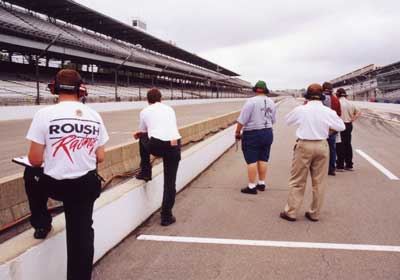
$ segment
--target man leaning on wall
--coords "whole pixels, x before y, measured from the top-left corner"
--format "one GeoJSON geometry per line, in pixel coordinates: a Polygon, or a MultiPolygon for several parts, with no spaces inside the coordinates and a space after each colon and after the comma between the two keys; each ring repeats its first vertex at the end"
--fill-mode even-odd
{"type": "MultiPolygon", "coordinates": [[[[97,173],[97,164],[103,161],[105,156],[104,146],[109,138],[101,116],[94,110],[80,102],[81,98],[87,95],[81,76],[75,70],[63,69],[58,72],[54,80],[49,86],[51,93],[58,95],[60,103],[40,109],[35,115],[27,134],[27,139],[31,141],[28,155],[29,161],[33,168],[27,167],[24,174],[25,186],[32,215],[30,222],[35,229],[34,238],[39,239],[45,239],[52,228],[52,218],[47,209],[47,203],[48,197],[62,201],[65,215],[67,255],[67,280],[91,280],[94,251],[93,209],[95,200],[100,196],[101,188],[101,180],[97,173]],[[40,168],[43,163],[44,169],[40,168]]],[[[62,275],[57,279],[65,279],[62,275]]]]}
{"type": "Polygon", "coordinates": [[[176,191],[176,180],[179,163],[181,159],[181,136],[178,129],[175,112],[172,107],[166,105],[161,102],[162,96],[160,90],[156,88],[151,88],[147,94],[147,98],[149,105],[140,112],[140,117],[139,130],[133,134],[134,138],[139,140],[141,163],[140,162],[141,172],[136,178],[141,180],[148,181],[152,180],[152,168],[150,158],[150,154],[163,159],[164,183],[163,197],[161,211],[161,226],[168,226],[176,222],[176,219],[172,212],[173,207],[175,203],[176,191]]]}

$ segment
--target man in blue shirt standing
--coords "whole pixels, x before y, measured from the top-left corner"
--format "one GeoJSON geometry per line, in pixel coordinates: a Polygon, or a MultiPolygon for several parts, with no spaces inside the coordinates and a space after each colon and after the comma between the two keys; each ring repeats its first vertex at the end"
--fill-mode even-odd
{"type": "MultiPolygon", "coordinates": [[[[322,86],[323,88],[323,93],[325,97],[324,101],[323,99],[323,104],[329,108],[330,108],[336,112],[339,117],[341,116],[341,106],[339,100],[333,93],[333,88],[332,84],[328,82],[324,82],[322,86]]],[[[336,144],[337,132],[332,132],[329,136],[327,140],[329,145],[330,154],[329,161],[328,175],[333,176],[337,175],[336,174],[335,169],[336,171],[336,144]]]]}
{"type": "Polygon", "coordinates": [[[247,166],[248,174],[248,186],[242,189],[241,192],[247,194],[257,194],[257,190],[261,191],[265,191],[265,179],[267,171],[267,164],[270,154],[270,150],[273,140],[272,126],[276,120],[276,110],[274,102],[270,98],[266,96],[269,92],[266,83],[263,81],[258,81],[253,89],[256,95],[248,100],[245,104],[237,121],[237,126],[235,135],[236,139],[242,139],[242,149],[247,166]],[[256,179],[258,173],[258,184],[256,184],[256,179]],[[243,134],[241,134],[242,128],[243,130],[243,134]]]}

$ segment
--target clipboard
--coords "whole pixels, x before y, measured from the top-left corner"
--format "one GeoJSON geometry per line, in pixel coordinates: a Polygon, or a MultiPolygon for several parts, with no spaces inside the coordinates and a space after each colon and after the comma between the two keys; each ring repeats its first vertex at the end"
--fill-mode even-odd
{"type": "MultiPolygon", "coordinates": [[[[12,159],[12,162],[25,167],[36,168],[41,168],[39,167],[35,167],[31,165],[27,156],[20,156],[22,157],[17,157],[12,159]]],[[[44,166],[44,164],[42,164],[41,167],[42,169],[44,166]]]]}

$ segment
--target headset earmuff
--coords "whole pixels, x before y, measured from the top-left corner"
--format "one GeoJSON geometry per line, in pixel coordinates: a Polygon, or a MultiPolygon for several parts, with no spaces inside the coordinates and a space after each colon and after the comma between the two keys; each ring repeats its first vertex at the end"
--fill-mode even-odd
{"type": "Polygon", "coordinates": [[[56,93],[55,89],[56,85],[55,80],[51,81],[48,85],[49,86],[47,86],[51,93],[51,94],[55,95],[56,93]]]}
{"type": "Polygon", "coordinates": [[[83,82],[81,79],[77,85],[76,91],[78,95],[79,98],[82,98],[87,96],[88,95],[87,90],[87,89],[83,83],[83,82]]]}
{"type": "Polygon", "coordinates": [[[59,84],[57,78],[57,76],[54,81],[54,94],[58,95],[59,93],[59,84]]]}

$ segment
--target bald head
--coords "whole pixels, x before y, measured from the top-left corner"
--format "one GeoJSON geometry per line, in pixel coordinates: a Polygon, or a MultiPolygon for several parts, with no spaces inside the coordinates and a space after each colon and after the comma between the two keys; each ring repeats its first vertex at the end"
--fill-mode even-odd
{"type": "Polygon", "coordinates": [[[320,84],[314,83],[316,84],[311,84],[307,89],[306,99],[313,100],[323,100],[323,88],[320,84]]]}
{"type": "Polygon", "coordinates": [[[321,85],[316,83],[312,84],[308,87],[307,92],[310,94],[321,94],[323,91],[323,89],[321,85]]]}

